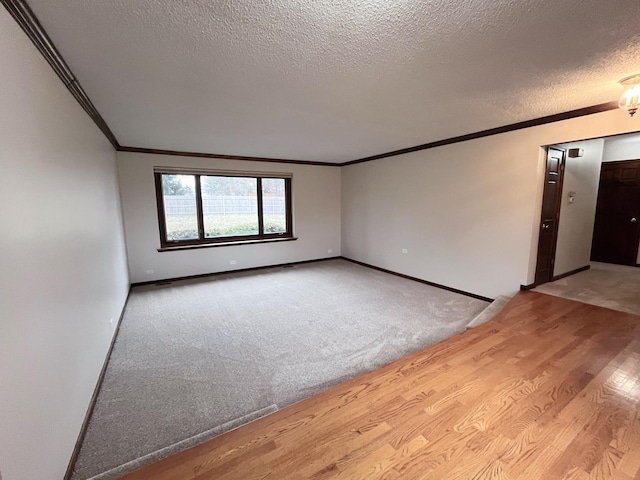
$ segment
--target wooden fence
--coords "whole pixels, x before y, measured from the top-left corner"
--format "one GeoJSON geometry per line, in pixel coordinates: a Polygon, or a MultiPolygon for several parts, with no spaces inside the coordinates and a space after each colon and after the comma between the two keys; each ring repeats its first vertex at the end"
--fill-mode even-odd
{"type": "MultiPolygon", "coordinates": [[[[257,201],[256,197],[241,196],[203,196],[203,211],[204,215],[230,215],[253,214],[257,214],[257,201]]],[[[164,197],[165,214],[168,216],[173,215],[196,215],[196,201],[194,196],[186,196],[168,195],[164,197]]],[[[263,196],[263,203],[264,214],[269,215],[269,214],[284,215],[286,210],[284,197],[275,197],[263,196]]]]}

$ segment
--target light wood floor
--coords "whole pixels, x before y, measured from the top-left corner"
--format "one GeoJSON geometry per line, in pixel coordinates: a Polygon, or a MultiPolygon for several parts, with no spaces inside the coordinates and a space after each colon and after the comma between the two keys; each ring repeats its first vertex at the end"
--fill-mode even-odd
{"type": "Polygon", "coordinates": [[[640,317],[532,292],[522,292],[492,321],[287,408],[125,477],[129,480],[334,479],[356,478],[377,479],[573,479],[640,479],[640,317]]]}

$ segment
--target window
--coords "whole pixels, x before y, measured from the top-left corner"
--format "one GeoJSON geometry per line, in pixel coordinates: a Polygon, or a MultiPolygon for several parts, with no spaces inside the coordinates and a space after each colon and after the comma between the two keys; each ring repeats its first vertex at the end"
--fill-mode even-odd
{"type": "Polygon", "coordinates": [[[291,174],[242,174],[234,172],[187,172],[155,169],[155,177],[161,247],[166,248],[184,246],[229,243],[253,240],[257,241],[282,238],[292,238],[291,189],[291,174]]]}

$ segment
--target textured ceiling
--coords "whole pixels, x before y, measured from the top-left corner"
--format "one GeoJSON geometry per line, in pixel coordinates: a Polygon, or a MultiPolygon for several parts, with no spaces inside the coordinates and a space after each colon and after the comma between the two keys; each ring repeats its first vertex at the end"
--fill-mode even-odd
{"type": "Polygon", "coordinates": [[[345,161],[614,100],[622,93],[616,80],[640,70],[640,0],[340,0],[29,0],[30,5],[122,145],[187,151],[336,162],[345,161]]]}

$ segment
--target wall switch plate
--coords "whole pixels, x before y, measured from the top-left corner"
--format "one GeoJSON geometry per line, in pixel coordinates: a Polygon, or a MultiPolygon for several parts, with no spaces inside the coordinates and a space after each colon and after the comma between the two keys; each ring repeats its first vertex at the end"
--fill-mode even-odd
{"type": "Polygon", "coordinates": [[[333,252],[332,248],[331,250],[330,248],[328,251],[328,254],[332,254],[333,252]]]}
{"type": "Polygon", "coordinates": [[[403,248],[402,251],[403,254],[407,254],[408,252],[409,251],[405,248],[403,248]]]}
{"type": "Polygon", "coordinates": [[[230,263],[231,265],[235,265],[237,263],[236,260],[231,260],[230,263]]]}
{"type": "Polygon", "coordinates": [[[111,327],[112,326],[113,326],[114,321],[113,317],[111,317],[109,322],[111,327]]]}

